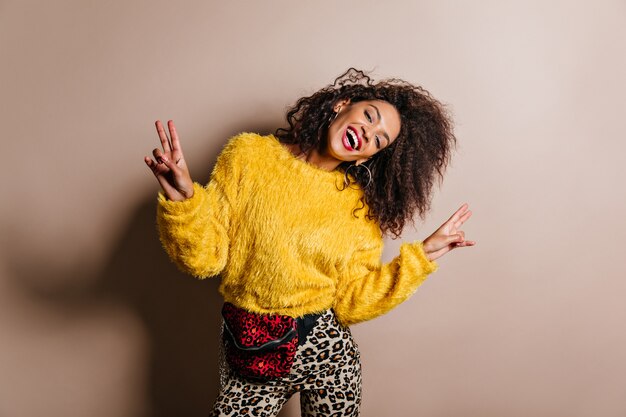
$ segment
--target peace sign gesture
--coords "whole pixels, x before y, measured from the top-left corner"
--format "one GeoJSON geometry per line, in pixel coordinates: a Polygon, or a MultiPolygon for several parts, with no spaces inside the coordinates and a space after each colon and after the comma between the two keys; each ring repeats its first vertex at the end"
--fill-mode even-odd
{"type": "Polygon", "coordinates": [[[465,240],[465,233],[459,228],[471,217],[472,213],[468,208],[468,204],[463,204],[451,217],[423,242],[423,248],[428,257],[431,261],[440,257],[455,248],[475,245],[476,241],[469,241],[465,240]]]}
{"type": "Polygon", "coordinates": [[[169,200],[176,201],[181,201],[193,196],[193,183],[186,163],[173,120],[168,121],[168,125],[171,141],[168,137],[160,120],[155,123],[163,151],[157,148],[153,150],[154,160],[146,156],[144,160],[146,164],[152,171],[162,188],[164,193],[169,200]]]}

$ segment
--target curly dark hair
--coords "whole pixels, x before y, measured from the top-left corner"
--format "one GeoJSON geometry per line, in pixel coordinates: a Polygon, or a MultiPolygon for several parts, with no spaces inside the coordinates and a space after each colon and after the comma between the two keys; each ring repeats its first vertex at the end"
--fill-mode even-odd
{"type": "MultiPolygon", "coordinates": [[[[456,144],[451,118],[442,104],[423,88],[395,78],[374,82],[367,74],[354,68],[350,68],[329,85],[310,96],[300,98],[286,114],[288,127],[278,129],[274,134],[281,143],[297,144],[304,153],[320,146],[329,126],[329,121],[334,114],[334,104],[349,98],[351,103],[366,100],[383,100],[393,105],[400,114],[401,126],[399,135],[391,145],[377,153],[365,163],[370,169],[372,176],[371,184],[367,185],[370,179],[365,170],[354,169],[354,180],[363,188],[364,196],[363,207],[368,206],[367,216],[377,221],[383,233],[399,237],[407,221],[412,221],[416,212],[422,220],[430,208],[433,187],[436,181],[441,181],[445,170],[450,160],[452,150],[456,144]]],[[[351,164],[346,162],[337,167],[344,172],[351,164]]]]}

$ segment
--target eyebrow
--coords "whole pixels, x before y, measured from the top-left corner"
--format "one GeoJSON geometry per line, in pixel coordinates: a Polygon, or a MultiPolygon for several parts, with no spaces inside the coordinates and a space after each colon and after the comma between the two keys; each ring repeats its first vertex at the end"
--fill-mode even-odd
{"type": "MultiPolygon", "coordinates": [[[[379,121],[381,120],[381,116],[379,110],[375,105],[371,104],[370,104],[375,110],[379,121]]],[[[389,145],[390,141],[390,139],[388,135],[384,130],[383,133],[383,134],[387,141],[387,146],[389,145]]]]}

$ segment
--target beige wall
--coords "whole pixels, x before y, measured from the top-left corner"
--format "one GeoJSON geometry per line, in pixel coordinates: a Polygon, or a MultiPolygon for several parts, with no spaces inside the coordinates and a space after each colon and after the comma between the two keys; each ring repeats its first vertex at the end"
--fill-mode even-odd
{"type": "MultiPolygon", "coordinates": [[[[216,281],[198,282],[175,271],[159,247],[154,228],[154,197],[158,186],[141,160],[157,143],[152,123],[158,118],[176,120],[195,179],[204,181],[224,140],[238,131],[270,132],[280,125],[286,105],[326,84],[350,65],[373,70],[376,76],[398,76],[423,85],[454,110],[460,146],[426,223],[406,232],[403,239],[423,238],[462,202],[468,201],[476,213],[465,229],[478,245],[443,258],[440,269],[412,299],[386,316],[353,328],[364,359],[364,416],[406,415],[484,417],[499,416],[609,417],[626,416],[626,271],[624,251],[625,219],[626,2],[622,1],[577,2],[567,1],[469,2],[293,1],[54,1],[5,0],[0,5],[0,76],[2,147],[0,250],[0,417],[204,416],[215,396],[219,300],[216,281]]],[[[394,256],[400,241],[389,241],[385,259],[394,256]]],[[[282,415],[298,415],[293,403],[282,415]]]]}

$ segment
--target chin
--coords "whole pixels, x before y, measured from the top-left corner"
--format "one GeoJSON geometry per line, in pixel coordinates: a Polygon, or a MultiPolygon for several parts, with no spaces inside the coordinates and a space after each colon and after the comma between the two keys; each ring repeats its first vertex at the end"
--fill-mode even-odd
{"type": "Polygon", "coordinates": [[[353,159],[351,155],[347,154],[347,152],[343,146],[342,143],[335,143],[335,145],[329,148],[329,156],[333,157],[333,158],[338,160],[341,162],[348,162],[352,160],[353,159]]]}

